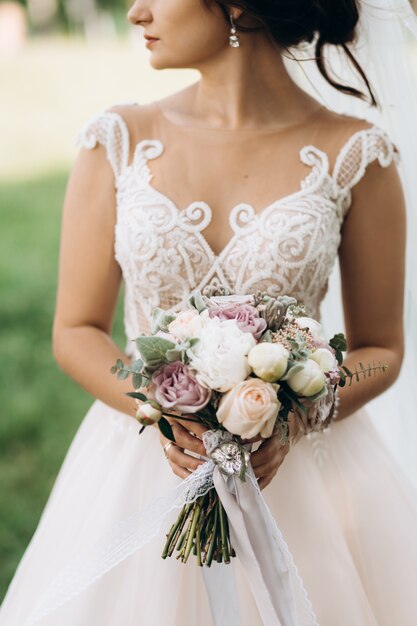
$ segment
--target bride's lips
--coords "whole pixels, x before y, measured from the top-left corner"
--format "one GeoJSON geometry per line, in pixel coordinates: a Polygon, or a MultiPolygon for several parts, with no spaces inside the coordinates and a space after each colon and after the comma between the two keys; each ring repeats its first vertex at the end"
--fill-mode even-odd
{"type": "Polygon", "coordinates": [[[154,38],[146,35],[144,37],[146,40],[146,46],[148,47],[152,45],[154,43],[158,41],[158,38],[154,38]]]}

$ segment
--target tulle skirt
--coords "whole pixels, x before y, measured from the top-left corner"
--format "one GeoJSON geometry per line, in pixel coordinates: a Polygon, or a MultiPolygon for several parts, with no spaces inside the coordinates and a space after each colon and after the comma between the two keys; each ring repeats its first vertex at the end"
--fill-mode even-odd
{"type": "MultiPolygon", "coordinates": [[[[417,619],[417,493],[385,447],[364,408],[332,426],[331,432],[300,440],[286,457],[275,478],[263,493],[293,556],[320,626],[416,626],[417,619]]],[[[89,409],[70,446],[36,530],[22,558],[0,609],[0,626],[24,626],[46,588],[75,555],[83,552],[113,525],[178,485],[180,479],[174,476],[164,456],[156,429],[149,428],[140,436],[134,419],[96,400],[89,409]]],[[[126,558],[84,590],[37,622],[45,626],[214,626],[201,570],[192,557],[185,565],[173,558],[164,560],[160,557],[168,526],[164,526],[149,543],[126,558]]],[[[237,621],[241,626],[261,626],[262,622],[238,559],[233,559],[233,565],[219,565],[216,571],[221,582],[223,567],[233,567],[238,600],[237,621]]]]}

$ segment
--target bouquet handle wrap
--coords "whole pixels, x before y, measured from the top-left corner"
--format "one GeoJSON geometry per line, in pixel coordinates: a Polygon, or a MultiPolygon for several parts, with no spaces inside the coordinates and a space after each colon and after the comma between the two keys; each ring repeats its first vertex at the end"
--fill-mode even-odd
{"type": "MultiPolygon", "coordinates": [[[[236,475],[227,476],[219,470],[219,465],[215,465],[213,471],[213,483],[228,517],[232,544],[243,567],[264,626],[300,626],[309,624],[318,626],[318,622],[288,547],[269,510],[260,490],[251,466],[247,468],[245,481],[240,480],[236,475]]],[[[222,431],[209,431],[203,434],[203,441],[209,454],[222,441],[233,438],[229,433],[222,431]]]]}
{"type": "MultiPolygon", "coordinates": [[[[213,461],[209,459],[171,492],[158,498],[154,502],[113,526],[85,551],[74,558],[56,575],[41,597],[23,626],[34,626],[55,610],[82,593],[114,567],[151,541],[160,531],[172,511],[194,501],[215,486],[228,515],[237,555],[241,561],[265,626],[319,626],[301,579],[288,548],[264,500],[250,466],[247,471],[247,482],[241,482],[239,478],[226,482],[213,461]]],[[[215,576],[208,575],[204,578],[216,626],[225,626],[216,616],[224,615],[224,598],[213,592],[217,585],[215,576]]],[[[221,431],[206,431],[211,434],[211,443],[217,438],[232,437],[221,431]]],[[[233,576],[233,567],[223,565],[227,576],[233,576]]],[[[233,589],[233,581],[231,580],[227,588],[233,589]]]]}

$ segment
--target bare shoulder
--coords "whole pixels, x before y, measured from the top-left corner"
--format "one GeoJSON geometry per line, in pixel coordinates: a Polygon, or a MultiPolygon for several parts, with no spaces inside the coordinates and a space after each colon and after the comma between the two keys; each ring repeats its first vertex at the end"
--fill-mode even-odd
{"type": "Polygon", "coordinates": [[[150,130],[153,126],[155,114],[153,104],[141,104],[134,102],[136,103],[122,104],[116,104],[107,109],[110,112],[118,114],[123,120],[128,128],[130,136],[135,139],[141,135],[143,136],[143,131],[150,130]]]}
{"type": "Polygon", "coordinates": [[[323,133],[330,138],[332,138],[332,142],[341,146],[353,135],[359,131],[371,129],[375,125],[366,119],[336,112],[329,109],[325,108],[320,118],[320,122],[322,126],[323,133]]]}

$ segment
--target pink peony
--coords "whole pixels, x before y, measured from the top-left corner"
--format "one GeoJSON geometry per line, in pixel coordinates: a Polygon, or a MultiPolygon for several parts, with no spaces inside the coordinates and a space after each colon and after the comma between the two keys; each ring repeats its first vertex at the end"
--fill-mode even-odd
{"type": "Polygon", "coordinates": [[[233,303],[229,305],[216,305],[209,308],[209,316],[212,318],[217,317],[223,320],[235,320],[240,330],[244,332],[252,333],[255,339],[259,340],[261,336],[267,327],[267,323],[265,319],[261,318],[257,309],[250,304],[235,304],[233,303]]]}
{"type": "Polygon", "coordinates": [[[187,365],[180,361],[175,362],[164,365],[155,372],[152,377],[152,381],[155,386],[155,399],[164,409],[173,408],[185,413],[195,413],[205,406],[209,402],[211,395],[211,390],[201,386],[191,372],[187,365]]]}

